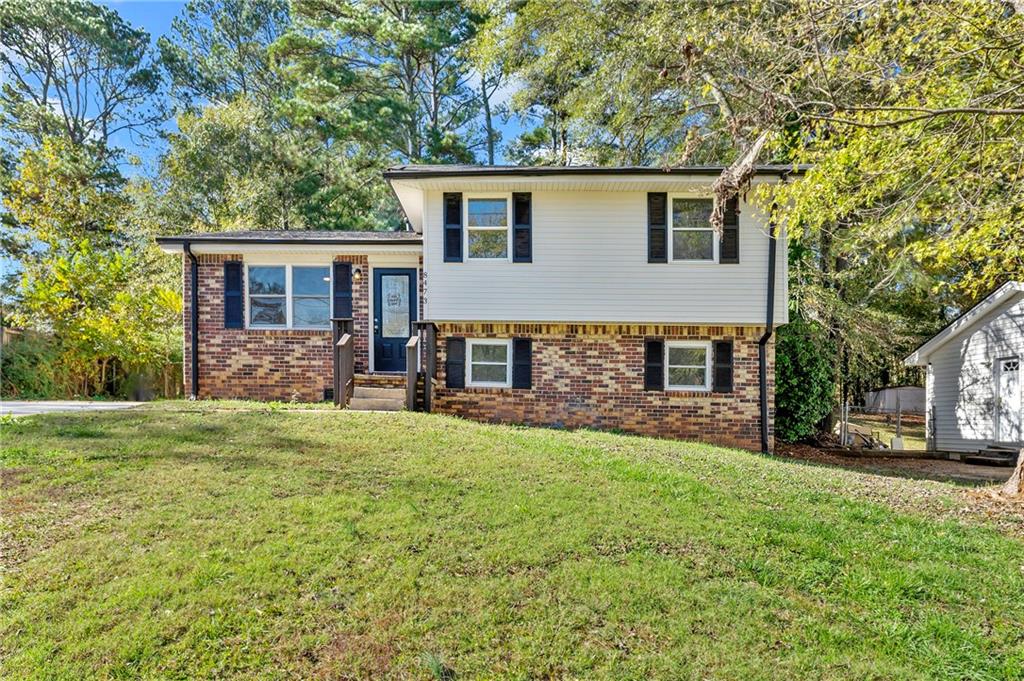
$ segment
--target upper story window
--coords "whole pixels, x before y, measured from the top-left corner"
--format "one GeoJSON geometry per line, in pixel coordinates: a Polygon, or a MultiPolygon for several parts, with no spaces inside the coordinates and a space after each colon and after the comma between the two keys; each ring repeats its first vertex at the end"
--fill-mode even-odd
{"type": "Polygon", "coordinates": [[[700,261],[713,262],[717,261],[718,240],[710,223],[713,203],[711,199],[700,199],[677,197],[671,197],[671,261],[700,261]]]}
{"type": "Polygon", "coordinates": [[[506,196],[471,196],[466,198],[466,225],[467,253],[469,259],[508,259],[509,252],[510,198],[506,196]]]}
{"type": "Polygon", "coordinates": [[[327,266],[302,266],[280,265],[256,266],[248,266],[248,298],[249,326],[253,328],[278,328],[325,329],[330,327],[331,287],[331,268],[327,266]]]}

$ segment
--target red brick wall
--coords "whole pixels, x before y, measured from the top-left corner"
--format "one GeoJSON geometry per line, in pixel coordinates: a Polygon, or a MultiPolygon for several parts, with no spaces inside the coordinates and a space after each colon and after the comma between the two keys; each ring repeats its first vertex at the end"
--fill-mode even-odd
{"type": "MultiPolygon", "coordinates": [[[[243,260],[241,255],[199,255],[199,398],[240,398],[262,400],[282,400],[321,401],[324,389],[332,386],[331,331],[312,330],[256,329],[225,329],[223,322],[223,262],[230,260],[243,260]]],[[[354,347],[356,373],[368,371],[368,302],[369,270],[366,256],[335,256],[336,261],[352,262],[362,269],[361,279],[353,281],[354,347]]],[[[191,344],[190,311],[191,281],[188,257],[184,257],[184,373],[186,394],[191,394],[191,344]]]]}
{"type": "MultiPolygon", "coordinates": [[[[464,323],[438,323],[438,369],[440,385],[436,393],[434,410],[483,421],[533,424],[571,428],[592,427],[662,437],[704,441],[756,450],[760,449],[757,341],[762,330],[758,327],[610,324],[464,323]],[[667,340],[734,340],[734,390],[730,393],[663,391],[644,391],[644,337],[661,337],[667,340]],[[470,338],[532,337],[533,341],[533,389],[471,388],[452,390],[444,388],[445,338],[452,335],[470,338]]],[[[772,419],[774,412],[774,344],[768,344],[768,382],[772,419]]]]}

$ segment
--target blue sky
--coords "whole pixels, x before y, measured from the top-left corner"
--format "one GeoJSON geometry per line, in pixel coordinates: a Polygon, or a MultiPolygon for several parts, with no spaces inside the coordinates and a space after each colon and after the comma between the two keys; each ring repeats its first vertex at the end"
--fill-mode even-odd
{"type": "MultiPolygon", "coordinates": [[[[185,5],[185,1],[145,0],[96,0],[101,4],[105,5],[118,12],[122,18],[134,26],[145,29],[150,35],[154,45],[159,37],[170,32],[172,21],[185,5]]],[[[155,168],[155,162],[162,150],[160,143],[147,148],[138,148],[126,137],[117,141],[131,153],[138,156],[145,165],[137,170],[144,173],[151,173],[155,168]]],[[[503,136],[503,143],[508,142],[523,131],[523,124],[514,118],[504,124],[498,123],[503,136]]],[[[164,130],[171,131],[176,129],[175,121],[171,120],[162,126],[164,130]]],[[[496,159],[496,163],[503,163],[500,147],[496,159]]],[[[131,175],[131,169],[125,169],[131,175]]]]}

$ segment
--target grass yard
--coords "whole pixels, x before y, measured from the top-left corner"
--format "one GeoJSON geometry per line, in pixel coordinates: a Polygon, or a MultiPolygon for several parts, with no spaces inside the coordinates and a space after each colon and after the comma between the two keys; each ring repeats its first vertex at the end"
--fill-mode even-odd
{"type": "Polygon", "coordinates": [[[131,411],[26,418],[2,424],[3,580],[0,595],[0,677],[7,678],[641,678],[882,678],[1011,679],[1024,677],[1024,540],[996,529],[980,516],[959,517],[964,490],[945,483],[880,477],[708,446],[605,434],[488,426],[433,415],[287,411],[242,404],[174,402],[131,411]]]}

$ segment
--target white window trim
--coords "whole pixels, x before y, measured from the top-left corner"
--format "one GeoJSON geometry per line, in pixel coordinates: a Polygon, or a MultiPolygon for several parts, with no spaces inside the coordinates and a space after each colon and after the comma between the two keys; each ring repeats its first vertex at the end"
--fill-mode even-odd
{"type": "MultiPolygon", "coordinates": [[[[714,200],[707,197],[676,193],[668,195],[667,215],[668,229],[668,239],[669,261],[673,263],[678,263],[694,265],[711,265],[718,264],[719,260],[720,239],[716,237],[713,229],[709,222],[707,230],[712,232],[713,257],[709,259],[675,259],[673,234],[676,229],[673,223],[673,212],[672,207],[674,199],[699,200],[714,200]]],[[[690,228],[679,228],[679,231],[705,231],[704,229],[690,228]]]]}
{"type": "Polygon", "coordinates": [[[463,249],[466,261],[495,262],[512,262],[512,192],[477,192],[475,193],[464,193],[463,198],[464,231],[463,238],[463,249]],[[506,201],[506,224],[504,228],[491,226],[487,227],[469,226],[469,203],[471,199],[502,199],[506,201]],[[470,230],[489,231],[498,231],[502,229],[506,230],[506,258],[498,258],[474,257],[470,254],[469,245],[469,234],[470,230]]]}
{"type": "MultiPolygon", "coordinates": [[[[292,267],[327,267],[329,280],[328,287],[329,315],[333,316],[333,292],[334,288],[333,273],[333,261],[328,263],[318,262],[304,262],[295,264],[276,262],[246,262],[244,286],[245,296],[245,325],[247,329],[288,330],[305,330],[330,331],[330,322],[325,326],[295,326],[293,316],[292,267]],[[250,278],[248,270],[253,267],[285,267],[285,285],[286,321],[285,325],[253,325],[251,321],[251,305],[250,300],[253,295],[260,297],[264,294],[250,294],[249,284],[250,278]]],[[[268,294],[273,297],[281,294],[268,294]]]]}
{"type": "Polygon", "coordinates": [[[667,391],[709,392],[711,388],[712,374],[712,343],[708,341],[667,341],[664,345],[664,384],[667,391]],[[703,348],[705,352],[705,383],[701,386],[672,386],[669,381],[669,352],[671,348],[703,348]]]}
{"type": "MultiPolygon", "coordinates": [[[[467,387],[510,388],[512,383],[512,339],[484,339],[466,339],[466,383],[467,387]],[[475,345],[504,345],[506,349],[506,377],[505,382],[473,381],[472,360],[472,352],[475,345]]],[[[481,364],[497,365],[497,363],[481,362],[481,364]]]]}

